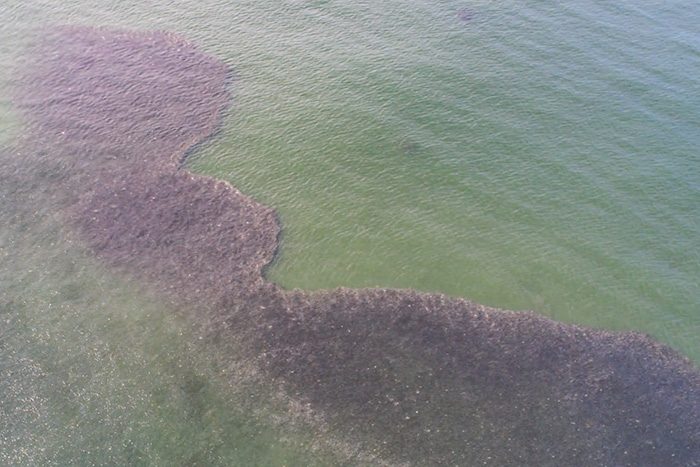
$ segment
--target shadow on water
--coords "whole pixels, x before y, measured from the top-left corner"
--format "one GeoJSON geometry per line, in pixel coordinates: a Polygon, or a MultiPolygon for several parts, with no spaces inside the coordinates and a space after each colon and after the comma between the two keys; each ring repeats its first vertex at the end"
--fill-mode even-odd
{"type": "MultiPolygon", "coordinates": [[[[607,332],[556,322],[534,314],[491,309],[463,299],[393,289],[338,289],[314,293],[284,290],[265,280],[262,272],[275,256],[279,226],[274,210],[257,203],[226,183],[179,169],[186,150],[214,133],[228,104],[226,67],[178,37],[167,33],[137,33],[68,27],[45,30],[32,51],[34,61],[16,94],[34,137],[25,144],[24,175],[37,180],[69,231],[74,233],[84,247],[111,268],[143,282],[152,290],[180,305],[191,318],[206,328],[206,342],[220,354],[235,355],[284,396],[299,418],[318,428],[318,437],[342,438],[347,463],[447,465],[698,465],[700,449],[700,372],[688,360],[644,334],[607,332]],[[43,156],[30,148],[50,148],[43,156]]],[[[203,397],[209,384],[192,372],[175,383],[191,421],[206,417],[203,397]]],[[[193,466],[203,462],[195,452],[188,460],[193,466]]]]}

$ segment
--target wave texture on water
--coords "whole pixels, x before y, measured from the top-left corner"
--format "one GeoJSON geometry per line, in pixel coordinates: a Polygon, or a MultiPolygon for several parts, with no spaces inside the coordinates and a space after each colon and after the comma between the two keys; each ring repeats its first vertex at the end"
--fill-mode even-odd
{"type": "Polygon", "coordinates": [[[264,267],[274,259],[280,226],[273,210],[254,201],[227,183],[191,173],[180,166],[188,149],[216,131],[228,101],[226,90],[229,75],[225,65],[172,34],[157,32],[126,32],[77,27],[61,27],[44,31],[34,47],[34,65],[29,67],[16,96],[35,137],[25,143],[27,159],[15,163],[31,167],[29,174],[52,183],[47,187],[62,204],[62,214],[90,250],[108,264],[141,279],[170,298],[184,302],[212,324],[212,346],[232,340],[262,373],[327,421],[333,432],[392,463],[423,465],[700,465],[700,372],[687,359],[643,334],[610,332],[561,323],[530,313],[496,310],[462,299],[405,290],[343,288],[315,293],[284,290],[264,279],[264,267]]]}

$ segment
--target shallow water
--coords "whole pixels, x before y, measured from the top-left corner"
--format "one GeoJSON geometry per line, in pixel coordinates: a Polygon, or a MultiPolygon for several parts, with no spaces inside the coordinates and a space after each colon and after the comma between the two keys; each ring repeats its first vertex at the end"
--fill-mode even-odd
{"type": "MultiPolygon", "coordinates": [[[[389,286],[441,292],[504,308],[532,309],[556,319],[610,329],[645,331],[699,362],[700,222],[694,214],[700,195],[700,135],[696,89],[700,73],[699,12],[681,2],[661,7],[650,2],[616,5],[577,3],[567,6],[472,3],[473,18],[464,23],[456,12],[466,7],[461,2],[389,2],[377,7],[345,2],[163,3],[67,6],[47,1],[4,7],[1,44],[4,83],[13,80],[22,66],[21,51],[41,24],[70,23],[176,31],[227,62],[236,71],[232,110],[221,133],[190,157],[190,168],[226,179],[280,213],[284,229],[280,253],[268,276],[288,288],[389,286]]],[[[3,432],[6,459],[59,462],[99,451],[108,457],[110,448],[96,427],[108,419],[108,433],[142,427],[138,451],[145,462],[185,460],[184,450],[208,452],[212,433],[221,433],[219,460],[242,459],[259,465],[308,462],[301,438],[285,444],[269,419],[232,421],[216,414],[241,402],[216,388],[217,361],[210,359],[189,324],[171,316],[168,305],[131,290],[133,286],[105,271],[34,219],[26,220],[30,233],[17,226],[15,209],[4,204],[2,236],[3,274],[3,377],[12,401],[37,401],[31,405],[2,401],[10,429],[3,432]],[[196,394],[214,419],[203,422],[204,435],[189,443],[188,392],[196,394]],[[103,410],[77,414],[54,389],[63,386],[76,401],[91,396],[103,410]],[[77,436],[68,434],[63,419],[84,426],[77,436]],[[243,434],[247,430],[265,433],[253,447],[243,434]],[[164,407],[159,392],[176,393],[164,407]],[[128,392],[119,389],[125,380],[135,385],[128,392]]],[[[3,143],[23,134],[5,95],[1,115],[3,143]]]]}

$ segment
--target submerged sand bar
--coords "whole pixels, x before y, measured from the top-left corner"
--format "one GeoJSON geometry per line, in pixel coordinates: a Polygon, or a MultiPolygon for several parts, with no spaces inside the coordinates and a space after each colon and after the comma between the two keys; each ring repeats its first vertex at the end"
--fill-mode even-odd
{"type": "Polygon", "coordinates": [[[175,35],[157,32],[125,32],[67,26],[44,31],[32,50],[32,62],[16,96],[31,129],[36,171],[63,170],[50,188],[61,201],[61,211],[86,247],[104,262],[148,283],[154,289],[202,311],[201,318],[210,321],[219,339],[234,341],[265,376],[287,394],[320,415],[338,435],[390,462],[413,465],[700,466],[700,371],[686,359],[650,337],[634,333],[616,333],[560,323],[534,314],[491,309],[466,300],[405,290],[375,289],[360,290],[340,289],[315,293],[284,290],[264,278],[262,270],[275,256],[279,224],[274,211],[255,202],[227,183],[190,173],[180,166],[187,150],[215,132],[228,103],[226,66],[175,35]]]}

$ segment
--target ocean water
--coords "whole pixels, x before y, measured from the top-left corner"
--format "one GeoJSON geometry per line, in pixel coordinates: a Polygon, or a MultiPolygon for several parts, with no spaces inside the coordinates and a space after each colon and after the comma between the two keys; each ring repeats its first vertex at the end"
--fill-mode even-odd
{"type": "MultiPolygon", "coordinates": [[[[700,95],[700,8],[690,2],[587,2],[389,1],[71,2],[29,0],[17,5],[0,5],[0,140],[4,146],[24,137],[21,119],[11,103],[10,89],[24,67],[23,51],[47,24],[80,24],[116,28],[169,30],[181,34],[234,69],[231,109],[220,133],[190,155],[188,167],[225,180],[278,211],[283,227],[279,256],[266,274],[285,288],[392,287],[441,292],[501,308],[533,310],[554,319],[608,329],[648,332],[700,364],[700,95]]],[[[7,465],[45,464],[278,465],[332,464],[336,445],[316,445],[304,430],[276,421],[275,410],[262,402],[244,403],[249,388],[232,388],[221,376],[221,362],[198,337],[197,325],[172,312],[168,304],[96,262],[63,230],[48,206],[26,208],[12,187],[4,187],[0,216],[0,387],[1,391],[0,460],[7,465]]]]}

